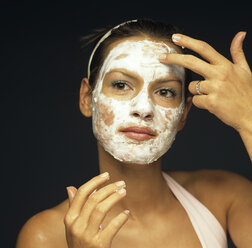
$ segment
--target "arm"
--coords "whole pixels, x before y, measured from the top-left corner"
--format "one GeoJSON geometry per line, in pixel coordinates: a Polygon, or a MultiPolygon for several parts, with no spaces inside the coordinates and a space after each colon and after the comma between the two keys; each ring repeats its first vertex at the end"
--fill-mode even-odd
{"type": "Polygon", "coordinates": [[[179,34],[173,35],[173,41],[178,45],[186,47],[196,52],[209,62],[206,62],[192,55],[178,54],[166,54],[166,59],[160,59],[161,62],[168,64],[176,64],[187,68],[204,77],[205,80],[200,82],[200,90],[203,94],[198,96],[196,89],[197,80],[190,83],[189,88],[190,92],[194,94],[193,103],[197,108],[206,109],[217,117],[226,124],[238,131],[243,141],[251,160],[252,160],[252,95],[252,75],[244,54],[242,48],[242,44],[246,34],[245,32],[239,32],[233,39],[230,49],[233,61],[233,63],[220,54],[213,48],[205,42],[191,38],[187,36],[179,34]]]}
{"type": "MultiPolygon", "coordinates": [[[[248,122],[244,124],[244,125],[239,131],[239,133],[241,137],[247,151],[250,157],[250,158],[252,162],[252,121],[248,121],[248,122]]],[[[252,109],[252,106],[251,107],[252,109]]]]}
{"type": "Polygon", "coordinates": [[[231,238],[236,246],[240,248],[247,248],[251,247],[252,241],[252,183],[246,179],[238,175],[229,172],[229,195],[232,195],[232,200],[227,215],[227,227],[231,238]]]}
{"type": "MultiPolygon", "coordinates": [[[[248,105],[247,106],[248,109],[247,114],[241,123],[241,124],[237,131],[238,131],[247,151],[252,162],[252,101],[250,101],[248,105]]],[[[239,65],[251,75],[251,72],[246,60],[242,47],[242,40],[238,38],[239,39],[235,39],[232,41],[230,49],[233,60],[235,64],[239,65]]],[[[250,95],[250,99],[252,99],[252,94],[248,94],[249,97],[250,95]]],[[[250,79],[250,85],[252,85],[252,81],[250,79]]]]}

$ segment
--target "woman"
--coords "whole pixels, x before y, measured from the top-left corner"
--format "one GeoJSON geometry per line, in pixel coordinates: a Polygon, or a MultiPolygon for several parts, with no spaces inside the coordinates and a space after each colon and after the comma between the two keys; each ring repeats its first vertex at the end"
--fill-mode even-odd
{"type": "Polygon", "coordinates": [[[239,132],[250,157],[252,160],[252,75],[242,50],[242,43],[245,37],[246,32],[239,32],[234,38],[231,45],[232,63],[222,56],[206,43],[177,33],[177,29],[169,25],[148,20],[133,20],[119,25],[110,30],[103,31],[97,36],[100,38],[91,55],[88,67],[88,77],[82,80],[80,92],[80,111],[87,117],[92,116],[94,134],[98,141],[99,167],[102,174],[93,178],[77,189],[73,186],[67,187],[68,199],[54,208],[41,212],[30,219],[23,227],[18,237],[17,248],[44,247],[92,248],[127,247],[227,247],[226,233],[229,233],[234,243],[239,247],[250,247],[252,243],[252,184],[244,178],[231,172],[216,170],[204,170],[189,172],[161,172],[161,157],[170,147],[175,138],[176,133],[183,128],[192,102],[197,107],[206,109],[239,132]],[[190,82],[189,89],[193,97],[187,94],[188,73],[186,68],[203,76],[206,80],[198,82],[190,82]],[[191,49],[201,55],[208,63],[191,55],[183,54],[183,47],[191,49]]]}

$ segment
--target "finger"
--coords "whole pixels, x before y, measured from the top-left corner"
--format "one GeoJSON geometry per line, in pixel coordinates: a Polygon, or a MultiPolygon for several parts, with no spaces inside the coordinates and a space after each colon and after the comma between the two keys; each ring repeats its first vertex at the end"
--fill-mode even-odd
{"type": "Polygon", "coordinates": [[[172,37],[173,42],[178,45],[181,46],[188,48],[191,50],[195,51],[197,53],[212,64],[218,64],[223,63],[224,59],[226,61],[228,61],[224,56],[219,53],[212,47],[207,43],[203,41],[195,39],[185,35],[179,34],[174,34],[172,37]]]}
{"type": "Polygon", "coordinates": [[[130,214],[129,210],[125,210],[110,221],[106,228],[100,233],[100,236],[102,240],[107,240],[108,244],[109,242],[110,244],[115,236],[127,221],[129,218],[129,214],[130,214]]]}
{"type": "Polygon", "coordinates": [[[77,189],[75,187],[71,186],[70,186],[66,188],[67,190],[68,197],[69,201],[69,207],[70,207],[73,200],[77,191],[77,189]]]}
{"type": "Polygon", "coordinates": [[[198,108],[203,109],[207,109],[207,97],[209,96],[205,95],[195,95],[192,100],[193,104],[198,108]]]}
{"type": "Polygon", "coordinates": [[[194,81],[190,82],[189,86],[188,87],[189,91],[194,95],[198,95],[198,93],[196,89],[196,86],[198,82],[199,84],[199,91],[203,94],[207,94],[211,93],[213,89],[212,85],[213,83],[206,80],[197,80],[199,81],[194,81]]]}
{"type": "Polygon", "coordinates": [[[233,39],[231,45],[230,50],[233,62],[233,63],[238,65],[247,71],[251,72],[248,64],[244,53],[243,50],[242,45],[243,47],[243,42],[245,38],[246,34],[246,32],[238,32],[233,39]]]}
{"type": "Polygon", "coordinates": [[[86,235],[91,236],[95,235],[99,230],[99,227],[106,215],[109,210],[119,201],[126,195],[125,184],[121,184],[121,186],[119,186],[115,183],[101,189],[95,194],[91,197],[88,200],[83,208],[81,213],[80,215],[80,219],[81,223],[85,225],[86,229],[86,235]]]}
{"type": "Polygon", "coordinates": [[[168,53],[170,54],[162,54],[159,59],[161,63],[168,64],[174,64],[179,65],[183,67],[187,68],[204,77],[204,78],[208,78],[213,77],[216,75],[215,69],[213,66],[206,62],[192,55],[182,54],[168,53]]]}
{"type": "Polygon", "coordinates": [[[66,217],[66,219],[71,219],[71,221],[73,221],[77,218],[80,213],[83,206],[90,195],[93,191],[103,184],[108,180],[109,180],[109,175],[107,174],[102,174],[100,175],[95,177],[90,180],[86,183],[81,186],[76,193],[74,198],[71,203],[71,206],[68,211],[66,217]]]}

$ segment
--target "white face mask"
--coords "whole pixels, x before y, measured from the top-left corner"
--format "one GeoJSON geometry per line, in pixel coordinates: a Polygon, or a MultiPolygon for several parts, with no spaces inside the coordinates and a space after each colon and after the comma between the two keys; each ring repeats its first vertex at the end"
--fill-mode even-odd
{"type": "Polygon", "coordinates": [[[165,43],[159,42],[153,42],[148,40],[132,41],[128,40],[120,43],[111,50],[106,58],[100,71],[92,97],[93,133],[105,150],[111,154],[114,158],[127,163],[146,164],[152,163],[162,156],[171,146],[175,138],[177,131],[178,124],[182,116],[184,108],[184,87],[185,73],[184,68],[176,65],[165,65],[161,63],[158,58],[160,54],[165,53],[172,52],[176,53],[175,49],[168,47],[165,43]],[[105,75],[113,70],[122,68],[135,73],[143,80],[144,84],[140,91],[136,96],[129,100],[121,100],[106,96],[102,91],[103,82],[105,75]],[[179,106],[174,108],[167,108],[153,103],[149,96],[148,89],[149,84],[154,81],[161,78],[166,78],[172,75],[177,77],[182,83],[182,100],[179,106]],[[133,134],[119,131],[123,128],[129,127],[146,127],[155,132],[155,136],[142,135],[144,140],[139,140],[139,134],[137,139],[127,134],[133,134]]]}

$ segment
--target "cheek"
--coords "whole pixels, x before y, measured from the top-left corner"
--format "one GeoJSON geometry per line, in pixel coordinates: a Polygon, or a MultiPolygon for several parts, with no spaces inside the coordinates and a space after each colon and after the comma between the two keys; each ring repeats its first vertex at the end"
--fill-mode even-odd
{"type": "Polygon", "coordinates": [[[178,110],[176,109],[170,110],[172,109],[167,109],[169,110],[165,110],[165,118],[167,122],[168,127],[169,125],[173,125],[171,126],[176,127],[179,123],[180,119],[180,115],[178,114],[178,110]]]}
{"type": "Polygon", "coordinates": [[[169,123],[171,123],[173,126],[177,126],[178,125],[181,118],[180,108],[176,108],[174,109],[169,109],[165,111],[165,117],[169,123]]]}
{"type": "Polygon", "coordinates": [[[111,126],[114,122],[114,114],[110,107],[107,106],[107,105],[100,103],[98,106],[100,114],[100,116],[103,121],[107,126],[111,126]]]}
{"type": "Polygon", "coordinates": [[[166,112],[165,110],[165,116],[167,120],[171,121],[171,115],[172,111],[171,110],[167,110],[166,112]]]}

